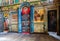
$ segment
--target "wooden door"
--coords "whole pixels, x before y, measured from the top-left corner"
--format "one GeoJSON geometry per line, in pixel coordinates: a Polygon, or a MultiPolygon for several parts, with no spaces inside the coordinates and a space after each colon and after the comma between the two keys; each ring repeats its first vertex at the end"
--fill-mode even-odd
{"type": "Polygon", "coordinates": [[[49,10],[48,13],[48,31],[56,32],[57,30],[57,10],[49,10]]]}

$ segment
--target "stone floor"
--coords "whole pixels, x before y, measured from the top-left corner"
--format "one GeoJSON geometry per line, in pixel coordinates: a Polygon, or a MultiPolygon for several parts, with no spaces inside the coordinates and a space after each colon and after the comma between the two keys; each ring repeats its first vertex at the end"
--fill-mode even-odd
{"type": "Polygon", "coordinates": [[[0,41],[60,41],[60,40],[58,40],[54,38],[51,36],[44,34],[28,34],[16,33],[8,33],[6,34],[0,34],[0,41]]]}

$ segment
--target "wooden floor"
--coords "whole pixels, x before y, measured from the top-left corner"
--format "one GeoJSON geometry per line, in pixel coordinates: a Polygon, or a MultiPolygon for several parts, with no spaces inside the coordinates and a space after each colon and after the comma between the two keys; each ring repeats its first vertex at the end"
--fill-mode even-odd
{"type": "Polygon", "coordinates": [[[0,41],[60,41],[60,40],[58,40],[48,35],[44,34],[29,34],[25,35],[27,34],[17,33],[7,33],[9,34],[4,34],[0,35],[0,41]]]}

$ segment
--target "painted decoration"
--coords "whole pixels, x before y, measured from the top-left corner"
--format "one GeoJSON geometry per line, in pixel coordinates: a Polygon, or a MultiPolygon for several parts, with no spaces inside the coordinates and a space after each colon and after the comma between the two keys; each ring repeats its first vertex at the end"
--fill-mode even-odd
{"type": "Polygon", "coordinates": [[[2,4],[2,0],[0,0],[0,7],[2,4]]]}
{"type": "Polygon", "coordinates": [[[18,18],[17,14],[12,14],[11,24],[17,24],[18,22],[18,18]]]}
{"type": "Polygon", "coordinates": [[[17,14],[14,14],[12,15],[11,24],[18,24],[18,19],[17,14]]]}
{"type": "Polygon", "coordinates": [[[42,5],[46,5],[53,4],[53,0],[41,0],[42,5]]]}
{"type": "Polygon", "coordinates": [[[0,0],[0,4],[2,1],[3,0],[0,0]]]}
{"type": "Polygon", "coordinates": [[[8,7],[2,7],[3,12],[4,11],[8,11],[8,7]]]}
{"type": "Polygon", "coordinates": [[[10,5],[14,4],[14,0],[10,0],[9,3],[10,1],[10,5]]]}
{"type": "Polygon", "coordinates": [[[15,11],[13,7],[15,6],[9,6],[9,11],[15,11]]]}
{"type": "Polygon", "coordinates": [[[22,8],[22,14],[21,12],[22,16],[22,32],[27,33],[31,32],[30,31],[29,28],[30,30],[30,7],[26,6],[25,6],[23,7],[22,8]]]}
{"type": "Polygon", "coordinates": [[[23,2],[25,3],[21,4],[20,9],[25,6],[26,6],[30,7],[30,3],[28,2],[23,2]]]}
{"type": "Polygon", "coordinates": [[[48,0],[41,0],[43,2],[48,0]]]}
{"type": "Polygon", "coordinates": [[[30,28],[30,33],[33,33],[34,31],[34,21],[33,23],[34,19],[34,6],[30,6],[30,11],[31,9],[30,14],[30,23],[31,21],[30,28]]]}
{"type": "Polygon", "coordinates": [[[17,6],[13,6],[13,9],[16,10],[17,10],[17,6]]]}
{"type": "Polygon", "coordinates": [[[23,3],[23,0],[19,0],[19,3],[23,3]]]}
{"type": "Polygon", "coordinates": [[[35,8],[34,18],[34,22],[43,22],[44,20],[44,15],[45,11],[44,8],[35,8]]]}
{"type": "Polygon", "coordinates": [[[30,0],[27,0],[27,2],[30,2],[30,0]]]}
{"type": "Polygon", "coordinates": [[[2,5],[5,6],[6,5],[6,1],[4,0],[2,0],[2,5]]]}
{"type": "Polygon", "coordinates": [[[21,4],[19,11],[19,17],[20,15],[19,20],[19,32],[23,32],[28,33],[30,32],[30,14],[29,16],[30,12],[30,3],[26,2],[25,2],[21,4]],[[26,11],[25,12],[25,10],[26,10],[26,11]]]}
{"type": "Polygon", "coordinates": [[[37,24],[34,24],[34,32],[41,32],[39,33],[44,32],[44,28],[43,30],[44,25],[37,23],[39,24],[35,23],[37,24]],[[36,27],[37,27],[37,28],[36,29],[36,27]]]}
{"type": "Polygon", "coordinates": [[[18,32],[18,16],[16,11],[12,11],[11,10],[10,15],[9,19],[10,17],[10,22],[9,31],[16,32],[18,32]]]}
{"type": "Polygon", "coordinates": [[[4,31],[8,31],[9,19],[9,17],[8,19],[9,15],[8,11],[5,11],[4,14],[4,31]]]}
{"type": "Polygon", "coordinates": [[[6,13],[4,14],[4,18],[5,16],[9,17],[9,15],[10,14],[6,13]]]}
{"type": "Polygon", "coordinates": [[[18,12],[18,32],[21,33],[22,32],[22,28],[21,19],[21,9],[19,7],[18,12]]]}
{"type": "Polygon", "coordinates": [[[4,27],[2,26],[4,26],[3,21],[3,14],[4,13],[0,12],[0,32],[3,32],[4,31],[4,27]]]}
{"type": "Polygon", "coordinates": [[[27,3],[27,0],[23,0],[24,3],[26,1],[27,3]]]}
{"type": "Polygon", "coordinates": [[[25,14],[29,14],[30,12],[30,8],[25,6],[25,7],[22,8],[22,14],[24,15],[25,14]]]}
{"type": "Polygon", "coordinates": [[[4,31],[8,31],[8,29],[9,21],[7,17],[5,17],[4,20],[4,31]]]}
{"type": "Polygon", "coordinates": [[[30,0],[30,2],[35,1],[39,1],[37,0],[30,0]]]}
{"type": "Polygon", "coordinates": [[[13,9],[16,10],[20,7],[20,5],[17,5],[13,6],[13,9]]]}
{"type": "Polygon", "coordinates": [[[9,15],[8,11],[4,11],[4,17],[9,17],[9,15]]]}
{"type": "Polygon", "coordinates": [[[35,8],[34,15],[34,32],[38,32],[39,33],[44,32],[44,21],[45,9],[42,7],[43,8],[39,7],[35,7],[34,10],[35,8]],[[37,28],[36,29],[36,27],[37,27],[37,28]]]}
{"type": "Polygon", "coordinates": [[[9,5],[9,0],[6,0],[6,5],[9,5]]]}
{"type": "Polygon", "coordinates": [[[15,0],[15,3],[19,3],[19,0],[15,0]]]}
{"type": "Polygon", "coordinates": [[[12,26],[11,29],[13,32],[17,32],[18,30],[18,26],[16,25],[10,25],[12,26]]]}

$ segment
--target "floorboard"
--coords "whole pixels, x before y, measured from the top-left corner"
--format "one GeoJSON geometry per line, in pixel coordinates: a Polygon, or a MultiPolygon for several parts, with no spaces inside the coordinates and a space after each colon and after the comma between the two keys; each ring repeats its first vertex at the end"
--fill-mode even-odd
{"type": "Polygon", "coordinates": [[[55,38],[51,36],[44,34],[29,34],[17,33],[8,33],[6,34],[0,35],[0,41],[60,41],[60,40],[58,40],[55,38]]]}

